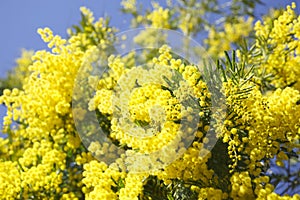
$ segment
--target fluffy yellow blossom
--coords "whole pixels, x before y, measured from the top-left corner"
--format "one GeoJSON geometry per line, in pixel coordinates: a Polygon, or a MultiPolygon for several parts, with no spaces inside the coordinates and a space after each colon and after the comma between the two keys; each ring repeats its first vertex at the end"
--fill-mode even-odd
{"type": "Polygon", "coordinates": [[[21,179],[19,169],[17,162],[6,161],[6,162],[1,161],[0,164],[0,182],[1,180],[0,189],[0,195],[4,198],[9,199],[13,199],[20,198],[19,193],[20,195],[21,189],[21,179]]]}
{"type": "Polygon", "coordinates": [[[265,52],[258,58],[252,60],[257,63],[257,59],[261,62],[259,72],[263,74],[270,74],[275,77],[270,82],[277,88],[283,88],[287,86],[292,86],[299,90],[300,86],[297,80],[300,72],[299,71],[299,51],[300,53],[299,44],[299,38],[300,22],[294,10],[296,6],[294,2],[292,6],[287,6],[287,9],[283,13],[276,17],[276,16],[269,22],[264,22],[258,21],[255,25],[254,29],[256,32],[257,39],[256,40],[256,46],[262,49],[267,45],[271,47],[270,52],[265,52]]]}
{"type": "Polygon", "coordinates": [[[169,9],[165,9],[158,5],[159,4],[155,4],[153,5],[154,9],[148,16],[147,14],[147,19],[152,23],[150,23],[152,27],[157,28],[169,28],[170,26],[169,21],[171,17],[169,9]]]}
{"type": "Polygon", "coordinates": [[[125,178],[125,174],[124,172],[120,172],[113,169],[108,168],[108,167],[105,163],[96,161],[92,161],[84,165],[85,172],[84,170],[83,174],[84,178],[83,181],[84,185],[83,190],[84,193],[86,193],[86,198],[89,199],[117,199],[118,194],[114,192],[113,187],[120,189],[121,186],[115,184],[118,183],[120,179],[121,180],[125,178]]]}
{"type": "Polygon", "coordinates": [[[143,183],[146,178],[149,175],[141,173],[135,174],[128,173],[125,179],[125,187],[120,189],[119,199],[122,200],[137,200],[139,199],[139,195],[141,195],[143,190],[143,183]]]}
{"type": "Polygon", "coordinates": [[[178,179],[189,180],[193,180],[195,181],[200,180],[206,183],[210,180],[211,180],[213,175],[213,171],[208,169],[206,162],[210,158],[210,154],[208,150],[204,148],[202,143],[194,142],[192,147],[185,149],[185,151],[183,155],[166,167],[165,168],[162,172],[158,172],[157,174],[159,178],[163,180],[167,184],[169,183],[171,179],[180,178],[178,179]]]}
{"type": "Polygon", "coordinates": [[[198,200],[203,200],[208,199],[217,200],[226,199],[228,195],[227,194],[222,192],[220,189],[210,188],[201,188],[199,192],[198,200]]]}
{"type": "Polygon", "coordinates": [[[242,172],[240,173],[234,173],[231,178],[231,185],[232,189],[230,195],[231,198],[236,199],[254,199],[254,194],[253,194],[251,178],[247,172],[242,172]]]}
{"type": "MultiPolygon", "coordinates": [[[[296,103],[300,97],[298,91],[292,88],[278,89],[273,93],[269,95],[264,95],[259,91],[258,87],[254,87],[246,85],[239,89],[232,85],[232,82],[228,81],[225,87],[228,87],[226,96],[228,96],[227,100],[230,105],[233,105],[232,110],[236,115],[235,117],[229,116],[227,121],[225,120],[223,131],[223,142],[228,143],[228,152],[232,161],[231,167],[235,168],[241,157],[239,152],[247,153],[249,157],[248,166],[251,174],[258,175],[260,172],[261,163],[259,162],[264,158],[273,158],[278,152],[280,150],[279,141],[288,141],[291,146],[299,139],[297,126],[298,128],[299,120],[298,112],[299,107],[296,103]],[[243,92],[242,94],[243,88],[252,88],[249,93],[243,92]],[[242,98],[245,94],[248,98],[242,98]],[[290,134],[284,134],[288,132],[290,134]]],[[[287,159],[287,157],[280,153],[279,159],[287,159]]]]}
{"type": "Polygon", "coordinates": [[[233,22],[225,22],[224,25],[224,30],[222,31],[218,31],[214,28],[212,28],[209,32],[208,38],[205,41],[209,48],[208,47],[208,52],[212,55],[220,57],[224,55],[223,51],[227,51],[231,49],[232,45],[240,42],[246,37],[250,35],[253,25],[253,18],[247,18],[249,19],[239,18],[233,22]]]}

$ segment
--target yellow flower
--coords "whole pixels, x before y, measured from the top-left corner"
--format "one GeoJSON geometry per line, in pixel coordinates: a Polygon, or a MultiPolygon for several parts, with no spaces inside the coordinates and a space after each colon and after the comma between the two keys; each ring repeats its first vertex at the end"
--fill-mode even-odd
{"type": "Polygon", "coordinates": [[[150,25],[155,28],[169,28],[170,24],[169,23],[170,18],[171,18],[170,14],[169,9],[164,9],[158,5],[156,4],[154,4],[154,9],[147,17],[147,18],[150,22],[150,25]]]}

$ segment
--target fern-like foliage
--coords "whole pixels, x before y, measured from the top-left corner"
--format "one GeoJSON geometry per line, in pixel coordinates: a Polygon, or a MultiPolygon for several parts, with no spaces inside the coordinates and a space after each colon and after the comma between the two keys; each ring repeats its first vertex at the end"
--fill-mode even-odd
{"type": "Polygon", "coordinates": [[[196,200],[198,199],[198,195],[196,191],[191,190],[191,185],[187,183],[186,183],[182,180],[175,179],[168,185],[166,185],[160,180],[155,176],[150,176],[146,181],[144,188],[143,196],[139,196],[141,200],[150,200],[148,199],[155,200],[196,200]]]}

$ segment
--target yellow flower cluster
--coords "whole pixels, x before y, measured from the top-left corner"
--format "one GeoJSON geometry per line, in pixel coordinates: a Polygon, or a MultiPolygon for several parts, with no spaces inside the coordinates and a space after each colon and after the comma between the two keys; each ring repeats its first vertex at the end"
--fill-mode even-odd
{"type": "Polygon", "coordinates": [[[298,195],[281,197],[274,192],[274,188],[269,182],[269,178],[260,176],[268,163],[265,161],[276,157],[276,164],[280,166],[284,166],[283,161],[290,159],[286,154],[299,146],[299,90],[297,73],[299,60],[298,48],[297,30],[299,18],[294,12],[295,5],[293,2],[292,6],[288,6],[285,12],[278,12],[274,15],[275,19],[266,18],[264,23],[257,22],[255,26],[256,40],[254,51],[258,56],[248,56],[249,64],[256,64],[257,77],[247,79],[252,81],[246,82],[245,79],[237,80],[237,76],[223,83],[224,94],[226,95],[226,103],[230,111],[223,124],[221,129],[223,142],[228,144],[228,153],[230,160],[230,171],[234,173],[231,178],[231,195],[233,199],[245,198],[245,195],[249,195],[248,199],[298,199],[298,195]],[[270,83],[274,85],[273,90],[261,92],[263,81],[257,82],[256,78],[266,75],[271,74],[274,78],[270,79],[270,83]],[[237,181],[236,175],[248,180],[247,187],[243,189],[242,182],[237,181]],[[234,172],[239,170],[247,171],[247,175],[242,172],[234,172]],[[253,180],[250,176],[259,177],[253,180]],[[283,151],[282,146],[288,150],[283,151]],[[236,187],[232,181],[237,182],[236,187]],[[261,55],[256,53],[261,51],[261,55]],[[251,189],[255,186],[255,190],[251,189]]]}
{"type": "MultiPolygon", "coordinates": [[[[226,85],[229,104],[232,105],[233,112],[237,115],[234,117],[228,116],[224,123],[223,136],[223,141],[229,144],[228,151],[234,163],[231,167],[235,168],[241,157],[238,152],[248,153],[250,159],[247,163],[251,174],[256,176],[260,173],[261,161],[264,158],[272,158],[277,154],[279,155],[278,159],[287,159],[283,152],[279,152],[280,148],[280,141],[284,142],[288,142],[290,148],[296,147],[296,144],[299,139],[299,111],[300,107],[296,104],[300,97],[299,91],[291,88],[285,88],[284,90],[278,89],[275,92],[268,95],[264,95],[260,92],[259,87],[252,87],[250,94],[244,94],[242,93],[243,87],[239,88],[233,86],[231,82],[227,82],[226,85]],[[242,100],[243,95],[246,95],[247,98],[242,100]]],[[[251,84],[250,86],[245,85],[246,88],[251,88],[251,84]]]]}
{"type": "Polygon", "coordinates": [[[249,172],[243,172],[239,173],[234,173],[231,177],[231,185],[232,189],[230,194],[231,198],[236,199],[254,199],[254,195],[253,193],[251,179],[248,173],[249,172]]]}
{"type": "Polygon", "coordinates": [[[210,157],[210,152],[206,149],[205,149],[203,144],[198,142],[193,142],[192,146],[187,149],[183,149],[184,153],[180,158],[173,162],[165,168],[162,172],[157,172],[157,176],[167,184],[170,184],[171,180],[177,178],[181,180],[192,180],[197,181],[201,180],[205,183],[209,183],[212,178],[214,173],[213,170],[209,170],[207,166],[207,162],[210,157]]]}
{"type": "Polygon", "coordinates": [[[135,174],[137,173],[130,173],[120,172],[114,168],[112,164],[109,168],[105,163],[96,161],[94,160],[84,165],[85,170],[83,173],[84,178],[82,182],[86,185],[83,187],[83,191],[86,195],[86,198],[94,200],[95,199],[103,200],[104,199],[114,199],[127,200],[138,199],[138,195],[142,194],[144,180],[147,178],[148,174],[141,173],[135,174]]]}
{"type": "Polygon", "coordinates": [[[300,88],[298,78],[300,73],[299,68],[300,58],[299,53],[300,55],[300,45],[299,41],[300,35],[299,36],[300,28],[300,19],[297,15],[294,10],[296,6],[294,2],[291,6],[287,6],[287,9],[280,15],[272,20],[268,23],[259,21],[255,24],[254,30],[256,31],[256,37],[258,38],[256,41],[256,46],[262,49],[261,51],[263,52],[259,58],[252,58],[253,62],[259,60],[261,64],[260,63],[259,72],[262,74],[272,74],[274,77],[271,83],[277,88],[283,88],[288,86],[292,86],[299,90],[300,88]],[[270,48],[270,50],[265,49],[267,44],[270,48]]]}
{"type": "MultiPolygon", "coordinates": [[[[85,7],[80,8],[82,16],[83,17],[80,23],[80,26],[73,26],[73,28],[69,28],[67,31],[71,38],[70,42],[77,45],[80,48],[85,51],[92,47],[96,46],[100,49],[104,50],[112,44],[110,43],[114,40],[116,29],[108,26],[109,24],[109,20],[104,18],[99,18],[99,20],[95,21],[94,18],[93,14],[90,10],[85,7]]],[[[106,55],[105,50],[100,53],[106,55]]]]}
{"type": "MultiPolygon", "coordinates": [[[[83,39],[89,34],[83,34],[71,36],[68,40],[63,39],[59,36],[54,36],[50,28],[38,29],[38,31],[43,40],[47,43],[52,52],[43,51],[38,51],[33,55],[31,59],[23,58],[17,61],[19,65],[26,65],[32,62],[28,69],[30,73],[24,80],[22,89],[4,90],[0,100],[7,108],[7,115],[4,120],[4,127],[3,131],[8,134],[8,139],[1,139],[1,163],[1,188],[0,197],[6,199],[13,199],[17,198],[24,199],[32,198],[39,199],[54,199],[58,197],[65,199],[77,199],[82,197],[81,186],[82,188],[82,164],[88,162],[93,159],[82,152],[82,145],[79,137],[75,130],[71,109],[72,93],[74,84],[74,80],[82,63],[83,52],[81,46],[89,46],[83,39]],[[75,156],[78,152],[83,154],[80,156],[75,156]],[[17,121],[17,125],[12,123],[17,121]]],[[[83,15],[87,18],[89,23],[93,23],[93,18],[92,13],[85,8],[82,8],[83,15]]],[[[104,26],[103,19],[95,23],[97,27],[104,26]]],[[[109,31],[107,27],[102,27],[103,31],[109,31]]]]}
{"type": "Polygon", "coordinates": [[[232,45],[236,44],[243,41],[243,39],[247,37],[251,33],[253,25],[253,18],[249,17],[247,20],[243,18],[238,18],[236,21],[232,22],[225,22],[224,25],[224,31],[219,31],[214,28],[212,28],[209,32],[208,38],[204,41],[208,46],[208,51],[211,55],[219,57],[221,57],[224,55],[223,51],[229,51],[232,47],[232,45]]]}
{"type": "Polygon", "coordinates": [[[147,14],[147,18],[150,22],[152,27],[157,28],[170,28],[170,24],[169,22],[171,17],[169,9],[165,9],[160,6],[156,3],[153,3],[154,10],[148,15],[147,14]]]}
{"type": "Polygon", "coordinates": [[[98,200],[107,199],[117,199],[117,193],[115,193],[112,189],[112,187],[117,186],[114,182],[113,180],[117,181],[125,175],[115,170],[112,170],[104,163],[96,161],[92,161],[84,165],[84,170],[83,175],[84,177],[83,182],[85,185],[82,189],[85,194],[87,199],[100,199],[98,200]]]}
{"type": "Polygon", "coordinates": [[[128,173],[125,179],[125,187],[120,190],[119,200],[138,200],[139,195],[141,195],[143,191],[143,183],[145,179],[146,179],[148,175],[147,174],[137,173],[139,174],[133,173],[128,173]]]}
{"type": "MultiPolygon", "coordinates": [[[[129,147],[142,153],[150,153],[161,149],[173,140],[177,141],[172,145],[178,145],[179,124],[175,122],[192,112],[192,108],[183,108],[177,98],[182,101],[190,95],[196,94],[195,96],[201,98],[201,106],[207,106],[206,97],[205,95],[209,95],[206,89],[206,85],[201,81],[197,81],[201,77],[195,66],[186,66],[179,60],[173,59],[170,53],[170,48],[164,46],[159,50],[160,56],[153,58],[154,67],[147,70],[140,67],[133,67],[129,70],[123,59],[116,57],[109,57],[109,66],[110,70],[104,78],[99,80],[98,89],[94,96],[90,102],[90,110],[98,109],[101,112],[107,114],[113,114],[111,120],[111,130],[110,137],[120,142],[120,144],[129,147]],[[182,75],[184,81],[180,82],[180,87],[174,90],[175,97],[173,97],[171,92],[162,88],[161,84],[165,84],[165,87],[169,87],[162,78],[162,74],[172,80],[172,70],[178,70],[182,75]],[[124,94],[119,100],[117,95],[112,92],[114,86],[117,81],[124,94]],[[114,115],[112,111],[117,108],[121,108],[125,117],[114,115]],[[137,127],[141,124],[147,124],[148,128],[137,127]],[[130,90],[130,95],[128,96],[123,90],[130,90]],[[140,74],[145,74],[141,78],[140,74]],[[141,86],[136,87],[136,83],[141,86]],[[126,115],[127,111],[130,115],[126,115]]],[[[92,142],[89,148],[96,155],[104,155],[113,151],[109,145],[104,143],[103,146],[96,142],[92,142]]],[[[177,153],[169,150],[165,158],[159,158],[164,162],[169,163],[172,158],[171,154],[177,153]]],[[[156,162],[154,161],[151,157],[150,162],[156,162]]],[[[185,152],[184,147],[180,151],[185,152]]],[[[187,119],[191,120],[192,115],[187,119]]]]}
{"type": "Polygon", "coordinates": [[[222,190],[213,188],[211,187],[207,188],[201,188],[199,191],[199,193],[198,200],[204,200],[209,199],[216,200],[227,199],[228,197],[228,195],[227,194],[222,192],[222,190]]]}
{"type": "MultiPolygon", "coordinates": [[[[187,147],[180,139],[180,135],[193,134],[188,128],[184,133],[180,133],[178,121],[185,117],[192,122],[192,116],[188,116],[194,110],[190,107],[186,107],[181,103],[188,99],[189,95],[194,95],[198,100],[199,106],[206,107],[209,105],[208,100],[210,96],[205,83],[201,80],[201,76],[198,69],[194,66],[185,64],[179,59],[174,59],[171,54],[171,50],[168,46],[164,46],[159,49],[159,56],[153,58],[151,62],[153,62],[153,68],[133,67],[128,68],[125,62],[126,58],[110,57],[108,66],[110,70],[104,77],[100,79],[97,85],[97,91],[90,102],[90,110],[98,109],[100,112],[111,115],[111,128],[110,137],[119,142],[121,146],[125,146],[139,152],[148,154],[159,150],[164,149],[159,158],[164,163],[171,163],[178,153],[180,156],[177,160],[165,168],[164,171],[151,173],[151,166],[157,162],[155,157],[138,161],[133,152],[127,149],[125,161],[121,159],[117,159],[116,163],[111,164],[109,168],[124,169],[123,162],[127,162],[126,168],[134,170],[134,162],[141,162],[147,170],[147,164],[149,164],[149,172],[143,176],[132,175],[128,174],[125,179],[125,188],[120,190],[120,199],[136,199],[142,190],[143,185],[138,186],[136,179],[144,179],[150,175],[156,175],[167,184],[173,179],[193,180],[197,181],[201,180],[208,183],[212,176],[214,171],[208,169],[206,162],[210,157],[209,151],[205,149],[201,142],[193,142],[191,147],[187,147]],[[172,88],[164,81],[163,76],[171,81],[174,77],[172,70],[178,71],[182,77],[178,88],[174,88],[171,91],[163,89],[167,87],[172,88]],[[115,108],[122,109],[123,114],[119,115],[113,112],[115,108]],[[113,94],[118,90],[117,86],[121,88],[121,95],[113,94]],[[126,190],[132,179],[135,183],[135,187],[131,186],[126,190]],[[164,147],[170,143],[173,144],[166,149],[164,147]],[[139,188],[135,194],[133,188],[139,188]],[[145,129],[141,128],[146,125],[145,129]],[[129,167],[133,164],[133,168],[129,167]],[[130,92],[128,95],[126,91],[130,92]]],[[[108,155],[113,147],[106,143],[100,144],[97,141],[90,143],[89,150],[96,155],[108,155]]],[[[204,135],[208,130],[208,126],[204,126],[202,122],[198,126],[200,130],[194,135],[189,135],[192,137],[198,137],[201,141],[204,135]]],[[[103,182],[108,183],[107,188],[111,184],[111,180],[103,182]]],[[[91,179],[88,175],[84,181],[91,179]]],[[[200,112],[195,114],[199,116],[200,112]]]]}
{"type": "Polygon", "coordinates": [[[9,199],[15,199],[20,198],[19,193],[19,192],[21,185],[21,180],[17,162],[8,161],[6,162],[0,162],[0,182],[1,180],[0,189],[0,193],[2,197],[2,198],[9,199]]]}

